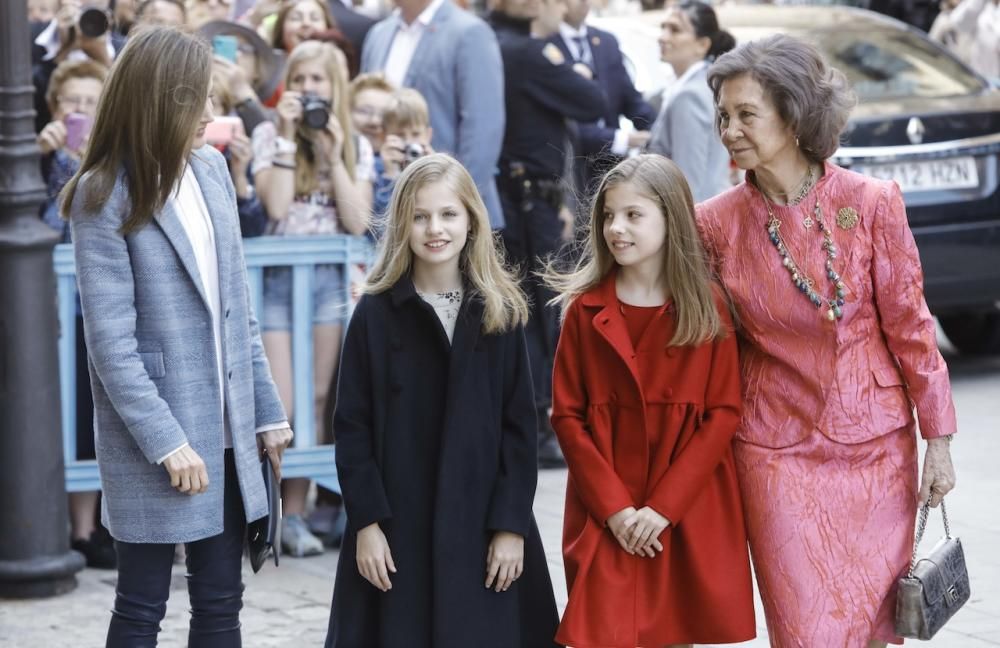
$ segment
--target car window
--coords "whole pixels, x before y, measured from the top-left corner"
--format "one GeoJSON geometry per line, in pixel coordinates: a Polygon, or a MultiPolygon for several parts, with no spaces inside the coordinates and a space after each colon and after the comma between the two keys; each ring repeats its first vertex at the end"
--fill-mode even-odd
{"type": "Polygon", "coordinates": [[[875,101],[903,97],[944,97],[969,94],[984,89],[983,83],[962,65],[933,44],[911,33],[894,30],[869,30],[865,31],[820,32],[812,34],[826,54],[831,63],[843,71],[853,86],[861,101],[875,101]]]}
{"type": "MultiPolygon", "coordinates": [[[[804,31],[788,30],[789,34],[810,42],[821,49],[829,62],[840,69],[848,78],[862,103],[909,97],[937,98],[970,94],[986,89],[983,81],[936,45],[917,35],[900,29],[852,27],[848,29],[804,31]]],[[[739,43],[757,39],[776,33],[774,28],[756,25],[734,27],[733,32],[739,43]]]]}

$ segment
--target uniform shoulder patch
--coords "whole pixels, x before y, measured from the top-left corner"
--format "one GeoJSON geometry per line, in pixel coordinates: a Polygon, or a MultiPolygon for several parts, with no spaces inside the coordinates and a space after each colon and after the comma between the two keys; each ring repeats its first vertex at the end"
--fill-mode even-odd
{"type": "Polygon", "coordinates": [[[554,65],[560,65],[565,63],[565,58],[561,50],[553,43],[547,43],[542,50],[543,56],[551,63],[554,65]]]}

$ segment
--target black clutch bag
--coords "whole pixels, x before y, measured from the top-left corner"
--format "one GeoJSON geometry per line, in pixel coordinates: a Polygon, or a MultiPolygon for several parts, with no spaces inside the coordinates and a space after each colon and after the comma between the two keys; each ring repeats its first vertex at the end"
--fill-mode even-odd
{"type": "Polygon", "coordinates": [[[281,513],[280,482],[266,453],[261,462],[265,490],[269,506],[269,513],[264,517],[249,523],[247,529],[247,545],[251,566],[254,573],[258,573],[270,554],[273,554],[275,566],[279,565],[280,529],[281,513]]]}
{"type": "Polygon", "coordinates": [[[940,505],[945,527],[945,535],[927,557],[917,560],[917,548],[925,530],[930,505],[924,504],[921,508],[909,573],[899,581],[895,629],[897,636],[929,640],[956,613],[970,597],[970,584],[963,549],[959,539],[951,535],[945,505],[943,500],[940,505]]]}

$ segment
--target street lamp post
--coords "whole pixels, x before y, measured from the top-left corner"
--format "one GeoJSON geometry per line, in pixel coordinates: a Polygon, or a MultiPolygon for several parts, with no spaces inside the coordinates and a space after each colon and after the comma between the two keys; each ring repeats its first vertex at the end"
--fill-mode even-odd
{"type": "Polygon", "coordinates": [[[38,219],[39,206],[46,196],[39,169],[39,154],[35,141],[29,34],[25,0],[0,0],[0,597],[41,597],[67,592],[76,586],[75,573],[84,567],[83,556],[70,550],[67,528],[67,502],[61,432],[54,274],[51,254],[59,236],[38,219]]]}

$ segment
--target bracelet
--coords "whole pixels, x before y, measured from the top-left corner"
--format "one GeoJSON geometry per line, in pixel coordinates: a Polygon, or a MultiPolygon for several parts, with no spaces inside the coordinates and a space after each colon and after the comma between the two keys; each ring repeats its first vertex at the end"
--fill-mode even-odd
{"type": "Polygon", "coordinates": [[[275,160],[272,162],[272,166],[276,168],[286,169],[291,170],[296,170],[296,164],[292,163],[275,160]]]}

